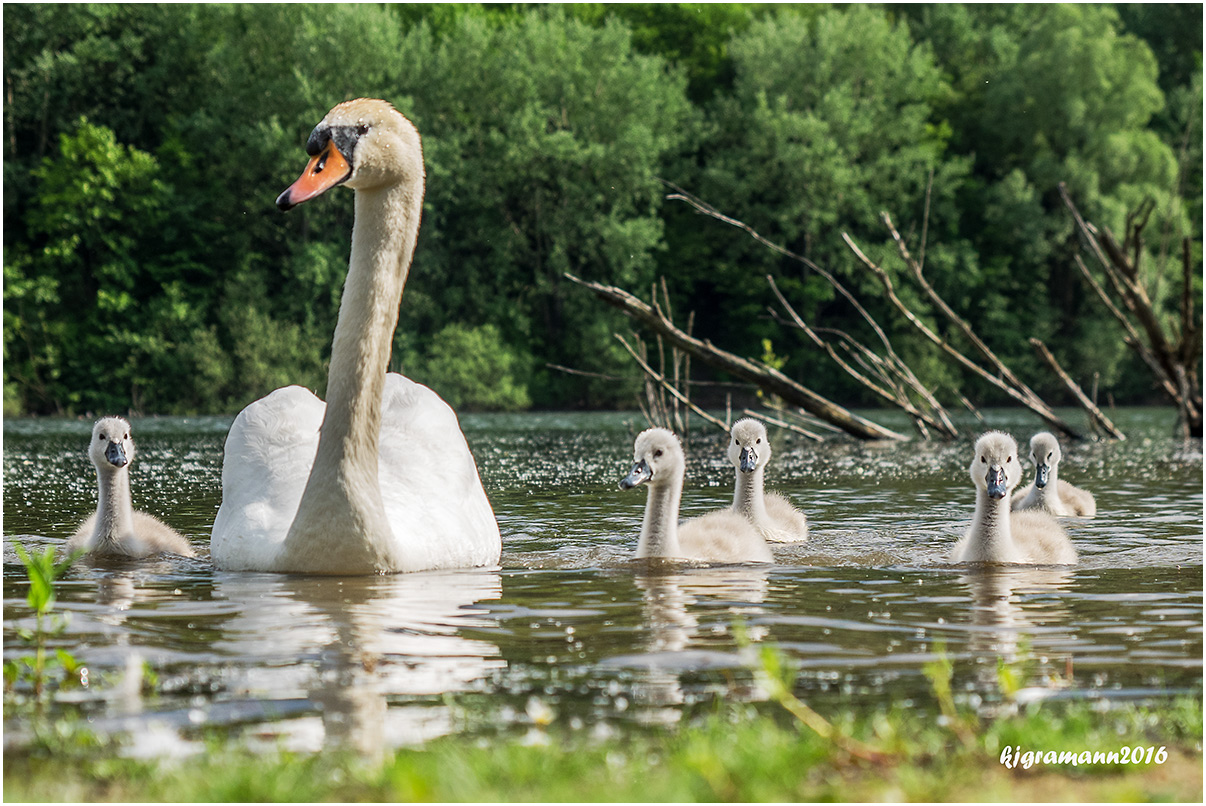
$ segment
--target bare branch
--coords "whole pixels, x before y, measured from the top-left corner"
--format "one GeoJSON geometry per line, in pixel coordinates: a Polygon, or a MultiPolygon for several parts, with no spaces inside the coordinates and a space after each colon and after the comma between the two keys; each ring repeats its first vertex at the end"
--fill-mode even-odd
{"type": "Polygon", "coordinates": [[[1073,438],[1080,439],[1081,435],[1032,394],[1028,396],[1021,391],[989,372],[955,348],[929,328],[897,295],[890,278],[884,270],[862,252],[846,232],[841,237],[865,266],[874,273],[884,287],[889,299],[905,317],[912,324],[927,338],[960,364],[1034,412],[1053,427],[1073,438]]]}
{"type": "MultiPolygon", "coordinates": [[[[808,325],[798,314],[783,295],[772,277],[768,275],[767,279],[775,295],[791,319],[792,324],[803,331],[841,367],[854,378],[884,400],[905,410],[916,423],[927,425],[944,432],[948,436],[954,437],[958,435],[952,425],[948,428],[927,414],[918,409],[897,389],[889,390],[876,383],[853,367],[841,357],[829,342],[820,338],[819,334],[808,325]]],[[[855,344],[867,354],[874,355],[871,351],[859,344],[851,337],[844,333],[840,335],[849,343],[855,344]]],[[[919,431],[926,434],[920,426],[919,431]]],[[[881,378],[887,376],[881,372],[881,378]]]]}
{"type": "Polygon", "coordinates": [[[819,434],[812,432],[793,424],[770,416],[765,413],[746,408],[742,411],[745,415],[763,420],[777,426],[794,432],[814,441],[823,441],[823,437],[819,434]]]}
{"type": "Polygon", "coordinates": [[[591,282],[566,274],[567,279],[585,287],[601,299],[618,308],[645,326],[666,338],[671,344],[692,354],[704,361],[733,375],[755,383],[766,391],[776,394],[794,405],[798,405],[818,417],[833,423],[852,435],[865,439],[905,439],[904,435],[883,427],[849,411],[761,362],[755,362],[724,351],[707,342],[686,334],[647,304],[622,289],[591,282]]]}
{"type": "Polygon", "coordinates": [[[1043,342],[1036,338],[1028,339],[1042,358],[1043,358],[1071,392],[1076,397],[1091,419],[1115,439],[1126,440],[1125,436],[1092,401],[1064,369],[1043,342]]]}
{"type": "Polygon", "coordinates": [[[668,382],[664,375],[655,371],[628,343],[620,334],[612,334],[622,344],[646,374],[650,378],[658,383],[676,399],[680,401],[705,420],[716,425],[727,433],[729,429],[725,423],[709,414],[697,406],[668,382]]]}

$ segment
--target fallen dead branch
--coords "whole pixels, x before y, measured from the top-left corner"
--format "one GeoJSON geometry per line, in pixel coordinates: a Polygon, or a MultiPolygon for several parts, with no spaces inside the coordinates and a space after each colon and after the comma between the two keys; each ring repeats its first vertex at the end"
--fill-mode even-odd
{"type": "Polygon", "coordinates": [[[1083,241],[1098,260],[1108,283],[1126,313],[1111,301],[1103,288],[1081,261],[1077,260],[1078,268],[1110,312],[1123,327],[1127,344],[1138,353],[1152,372],[1157,385],[1178,408],[1179,426],[1184,434],[1201,437],[1202,433],[1202,391],[1199,374],[1202,353],[1200,312],[1193,310],[1192,279],[1195,273],[1189,239],[1182,239],[1182,280],[1179,319],[1172,334],[1166,332],[1153,301],[1158,295],[1158,285],[1150,295],[1141,277],[1142,234],[1152,210],[1152,205],[1144,205],[1128,217],[1122,245],[1108,228],[1099,229],[1083,218],[1073,202],[1064,183],[1059,184],[1059,193],[1071,214],[1083,241]]]}
{"type": "Polygon", "coordinates": [[[1125,436],[1085,393],[1081,387],[1075,381],[1063,368],[1044,343],[1036,338],[1028,339],[1039,354],[1047,363],[1069,390],[1078,400],[1089,416],[1091,421],[1099,426],[1114,439],[1125,440],[1125,436]]]}
{"type": "Polygon", "coordinates": [[[766,392],[778,395],[786,402],[799,406],[814,416],[839,427],[848,434],[864,439],[883,439],[904,440],[905,436],[853,413],[763,363],[745,359],[716,347],[709,342],[694,337],[676,327],[659,306],[652,306],[620,288],[587,281],[566,273],[568,279],[588,289],[601,299],[619,309],[666,340],[670,344],[717,368],[757,385],[766,392]]]}
{"type": "Polygon", "coordinates": [[[705,201],[670,183],[665,183],[677,191],[665,198],[685,202],[699,212],[744,231],[757,242],[778,254],[800,263],[823,278],[855,309],[876,335],[884,350],[884,357],[838,330],[839,346],[852,354],[853,360],[878,377],[880,382],[873,380],[842,357],[835,346],[820,336],[821,330],[808,326],[780,291],[772,276],[766,278],[772,290],[789,317],[788,324],[802,331],[836,363],[852,377],[886,402],[901,408],[908,414],[923,437],[928,438],[930,428],[948,437],[957,437],[957,431],[940,402],[920,381],[895,351],[882,327],[860,302],[833,274],[806,257],[773,242],[744,222],[722,213],[705,201]],[[912,391],[924,409],[910,401],[906,390],[912,391]]]}
{"type": "Polygon", "coordinates": [[[889,299],[905,318],[927,338],[957,362],[1032,411],[1054,428],[1074,439],[1083,438],[1080,433],[1056,414],[1053,410],[1011,372],[974,333],[966,322],[956,315],[924,278],[919,267],[912,258],[886,212],[883,217],[902,255],[915,277],[920,279],[927,294],[957,327],[988,360],[1001,376],[992,373],[960,351],[926,325],[900,298],[887,272],[868,257],[845,232],[842,238],[855,255],[880,281],[889,299]]]}

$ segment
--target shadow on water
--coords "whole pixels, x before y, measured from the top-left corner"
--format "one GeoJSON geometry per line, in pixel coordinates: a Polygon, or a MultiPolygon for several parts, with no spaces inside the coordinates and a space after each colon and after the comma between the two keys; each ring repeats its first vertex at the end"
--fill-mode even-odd
{"type": "MultiPolygon", "coordinates": [[[[310,750],[339,744],[366,754],[447,734],[526,730],[551,720],[600,735],[678,721],[712,710],[718,701],[762,702],[752,655],[733,634],[739,622],[752,642],[774,642],[798,671],[796,693],[818,709],[872,708],[894,703],[933,711],[936,703],[922,668],[941,651],[954,662],[953,690],[959,703],[989,711],[1039,699],[1078,697],[1140,699],[1202,689],[1202,443],[1172,441],[1170,412],[1118,411],[1129,441],[1068,446],[1060,474],[1096,493],[1100,514],[1092,521],[1065,521],[1082,559],[1074,568],[967,569],[947,564],[948,552],[969,521],[974,500],[966,469],[972,437],[955,443],[806,443],[772,430],[775,453],[766,481],[807,512],[813,536],[807,544],[774,546],[774,565],[656,568],[632,561],[645,497],[618,491],[640,421],[622,414],[475,415],[462,418],[504,535],[500,569],[363,578],[320,578],[214,572],[208,561],[208,532],[220,500],[221,453],[229,418],[135,420],[140,455],[131,470],[135,506],[163,518],[189,538],[200,555],[115,565],[78,564],[61,583],[57,608],[71,616],[66,630],[51,641],[87,663],[95,685],[62,691],[54,707],[79,711],[97,731],[128,736],[124,751],[134,756],[195,753],[207,728],[227,731],[253,744],[310,750]],[[1002,665],[1013,671],[1016,690],[1003,691],[1002,665]]],[[[5,660],[26,653],[15,631],[34,622],[24,598],[28,587],[11,545],[59,546],[95,505],[95,479],[82,451],[92,424],[81,421],[5,421],[4,470],[5,660]]],[[[694,433],[689,440],[684,518],[728,504],[733,476],[715,433],[694,433]]],[[[1023,440],[1039,428],[1024,413],[997,412],[990,419],[1023,440]]],[[[5,746],[29,740],[23,723],[6,717],[5,746]]]]}

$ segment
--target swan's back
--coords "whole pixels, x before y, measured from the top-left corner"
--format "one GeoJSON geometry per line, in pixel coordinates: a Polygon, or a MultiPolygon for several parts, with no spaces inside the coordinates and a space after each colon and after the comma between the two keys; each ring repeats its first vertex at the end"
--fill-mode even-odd
{"type": "Polygon", "coordinates": [[[165,552],[191,558],[196,555],[188,540],[167,524],[150,514],[135,510],[132,514],[131,520],[133,533],[114,543],[98,543],[90,547],[91,539],[96,529],[97,513],[93,513],[77,530],[65,545],[64,550],[67,555],[83,549],[89,549],[94,556],[141,558],[165,552]]]}
{"type": "MultiPolygon", "coordinates": [[[[396,373],[387,373],[384,389],[378,463],[381,498],[394,541],[390,553],[404,559],[396,570],[402,571],[492,565],[499,560],[500,540],[497,523],[478,477],[476,466],[453,411],[435,392],[396,373]]],[[[280,551],[296,514],[316,453],[325,404],[308,390],[293,386],[279,389],[248,406],[235,420],[227,439],[223,475],[223,501],[214,525],[211,553],[216,566],[228,570],[263,570],[278,567],[280,551]]]]}
{"type": "Polygon", "coordinates": [[[1029,509],[1010,512],[1010,526],[1013,540],[1015,545],[1024,557],[1023,562],[1034,564],[1076,564],[1078,555],[1063,527],[1049,514],[1040,510],[1029,509]]]}
{"type": "Polygon", "coordinates": [[[1057,516],[1072,516],[1092,518],[1096,515],[1095,499],[1092,494],[1061,479],[1057,479],[1056,484],[1055,496],[1050,492],[1044,498],[1033,482],[1013,495],[1011,499],[1011,507],[1016,511],[1042,510],[1057,516]],[[1052,497],[1058,498],[1058,507],[1053,507],[1052,497]]]}
{"type": "Polygon", "coordinates": [[[745,517],[726,509],[715,511],[679,524],[678,537],[681,551],[688,559],[723,563],[772,562],[773,558],[764,538],[749,522],[745,517]]]}

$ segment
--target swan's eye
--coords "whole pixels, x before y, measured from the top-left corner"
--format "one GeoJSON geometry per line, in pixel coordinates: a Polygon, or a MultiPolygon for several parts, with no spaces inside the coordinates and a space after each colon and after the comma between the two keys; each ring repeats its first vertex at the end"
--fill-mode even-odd
{"type": "Polygon", "coordinates": [[[980,458],[982,463],[986,464],[986,458],[982,455],[980,458]]]}
{"type": "Polygon", "coordinates": [[[654,458],[659,458],[663,455],[663,451],[660,449],[656,450],[655,450],[653,454],[654,458]]]}
{"type": "Polygon", "coordinates": [[[123,440],[127,440],[129,439],[129,435],[127,434],[126,433],[123,437],[123,440]]]}
{"type": "Polygon", "coordinates": [[[760,444],[761,443],[761,439],[759,438],[756,439],[756,444],[760,444]]]}
{"type": "Polygon", "coordinates": [[[369,129],[369,125],[361,124],[356,127],[356,133],[359,135],[363,135],[367,133],[369,129]]]}
{"type": "Polygon", "coordinates": [[[1007,463],[1010,463],[1012,460],[1012,456],[1008,456],[1006,460],[1007,463]]]}

